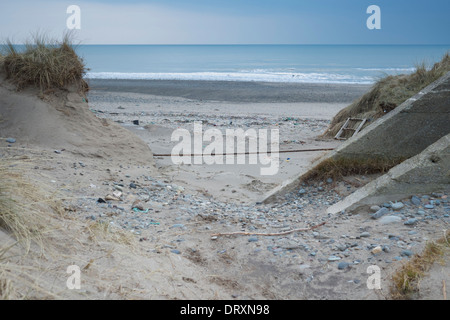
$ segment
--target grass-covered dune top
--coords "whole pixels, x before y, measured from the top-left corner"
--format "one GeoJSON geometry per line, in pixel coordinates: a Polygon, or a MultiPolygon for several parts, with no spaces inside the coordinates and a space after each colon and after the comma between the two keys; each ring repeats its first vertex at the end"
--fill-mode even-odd
{"type": "Polygon", "coordinates": [[[87,92],[87,85],[83,79],[86,69],[83,60],[77,55],[71,42],[70,36],[64,36],[61,41],[54,40],[50,40],[42,36],[35,36],[32,41],[28,41],[20,50],[8,40],[2,47],[2,55],[0,58],[1,69],[5,72],[7,78],[17,85],[17,89],[22,89],[28,86],[32,86],[40,88],[41,92],[52,89],[63,88],[74,83],[87,92]]]}
{"type": "Polygon", "coordinates": [[[338,132],[348,118],[365,118],[369,120],[367,124],[374,120],[379,118],[388,112],[391,111],[424,88],[441,77],[450,70],[450,53],[446,53],[440,62],[438,62],[432,67],[428,69],[424,63],[417,67],[415,72],[411,74],[405,75],[388,76],[377,81],[374,85],[371,90],[347,107],[342,110],[333,118],[331,123],[324,135],[326,137],[334,137],[338,132]]]}

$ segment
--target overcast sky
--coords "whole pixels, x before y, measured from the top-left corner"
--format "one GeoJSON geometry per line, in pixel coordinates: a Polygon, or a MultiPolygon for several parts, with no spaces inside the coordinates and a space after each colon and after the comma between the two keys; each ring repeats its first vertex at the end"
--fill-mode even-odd
{"type": "Polygon", "coordinates": [[[66,12],[68,5],[78,5],[81,10],[81,29],[76,32],[76,38],[85,44],[450,44],[450,0],[430,0],[426,1],[410,0],[209,0],[156,0],[152,1],[136,0],[127,1],[111,0],[70,1],[60,0],[0,0],[0,39],[8,38],[19,44],[33,32],[40,31],[59,38],[67,28],[66,21],[69,16],[66,12]],[[381,7],[381,30],[369,30],[366,25],[366,20],[370,15],[366,13],[368,6],[373,4],[381,7]]]}

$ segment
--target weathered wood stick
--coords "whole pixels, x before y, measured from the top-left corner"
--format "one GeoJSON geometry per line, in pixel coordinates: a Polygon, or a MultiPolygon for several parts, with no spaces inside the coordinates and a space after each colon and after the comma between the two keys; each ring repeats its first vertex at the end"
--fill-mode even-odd
{"type": "Polygon", "coordinates": [[[211,236],[217,236],[215,237],[222,236],[245,235],[268,236],[279,236],[286,235],[292,233],[298,232],[309,231],[317,228],[325,224],[327,222],[323,222],[319,224],[308,228],[303,228],[290,230],[285,232],[275,233],[262,233],[242,232],[221,233],[212,234],[211,236]]]}
{"type": "Polygon", "coordinates": [[[443,282],[443,299],[446,300],[447,300],[446,291],[446,284],[444,279],[443,282]]]}

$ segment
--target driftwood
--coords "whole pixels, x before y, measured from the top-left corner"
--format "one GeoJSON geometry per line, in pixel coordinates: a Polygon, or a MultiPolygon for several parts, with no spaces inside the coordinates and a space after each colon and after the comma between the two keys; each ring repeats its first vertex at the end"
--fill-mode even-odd
{"type": "Polygon", "coordinates": [[[309,231],[317,228],[327,223],[323,222],[319,224],[308,228],[304,228],[294,229],[284,232],[276,233],[262,233],[242,232],[221,233],[212,234],[211,236],[213,237],[224,236],[245,235],[264,236],[281,236],[297,232],[309,231]]]}

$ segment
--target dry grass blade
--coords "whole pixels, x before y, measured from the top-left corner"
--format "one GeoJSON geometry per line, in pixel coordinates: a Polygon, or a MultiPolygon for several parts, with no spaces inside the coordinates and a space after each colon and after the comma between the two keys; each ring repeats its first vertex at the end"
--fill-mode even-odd
{"type": "Polygon", "coordinates": [[[411,260],[406,263],[394,274],[392,278],[391,297],[394,299],[408,299],[412,298],[414,294],[418,292],[418,285],[420,281],[435,262],[444,256],[450,254],[450,243],[448,239],[450,232],[445,232],[444,236],[436,241],[429,242],[421,254],[416,254],[411,260]]]}

